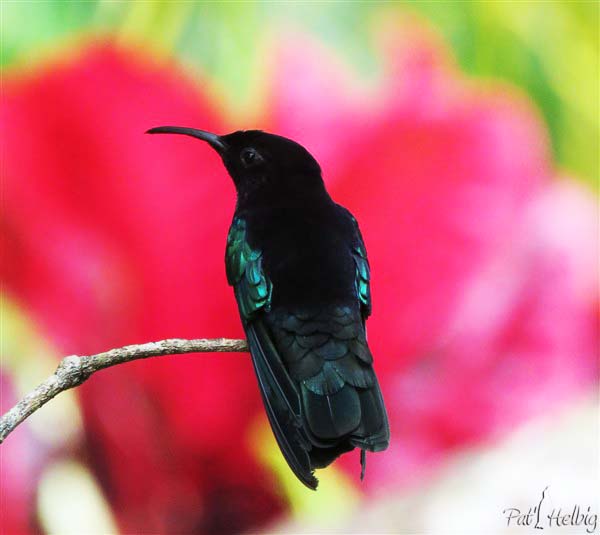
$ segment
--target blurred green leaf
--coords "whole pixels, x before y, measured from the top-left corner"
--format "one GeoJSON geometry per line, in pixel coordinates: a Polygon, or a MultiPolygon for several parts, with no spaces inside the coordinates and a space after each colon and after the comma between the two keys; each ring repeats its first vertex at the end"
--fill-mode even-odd
{"type": "Polygon", "coordinates": [[[48,44],[52,44],[55,40],[74,33],[92,22],[96,8],[95,2],[67,2],[53,1],[43,2],[3,0],[0,4],[2,27],[2,46],[0,50],[0,65],[4,67],[25,58],[30,60],[32,56],[37,56],[48,44]]]}
{"type": "Polygon", "coordinates": [[[468,73],[481,76],[502,78],[524,89],[534,100],[542,112],[549,127],[558,163],[593,183],[598,178],[598,152],[600,128],[598,84],[599,2],[565,0],[550,2],[501,2],[462,2],[457,0],[442,2],[409,2],[410,7],[430,19],[450,42],[461,66],[468,73]]]}

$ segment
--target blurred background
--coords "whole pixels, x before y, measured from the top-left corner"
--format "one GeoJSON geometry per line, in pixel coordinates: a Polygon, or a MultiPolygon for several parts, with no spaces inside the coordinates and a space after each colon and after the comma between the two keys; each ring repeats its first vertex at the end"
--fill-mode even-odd
{"type": "MultiPolygon", "coordinates": [[[[113,347],[174,337],[242,337],[242,331],[223,267],[225,239],[235,202],[234,189],[215,153],[194,139],[143,136],[145,129],[163,124],[192,126],[221,133],[254,127],[291,137],[306,146],[320,162],[329,191],[360,221],[371,263],[374,312],[369,322],[369,337],[391,420],[392,442],[388,451],[370,456],[366,479],[360,483],[358,454],[350,454],[318,474],[322,484],[317,494],[303,488],[290,473],[271,436],[248,355],[235,354],[174,356],[127,364],[101,372],[76,390],[60,395],[22,425],[0,447],[0,530],[2,534],[65,533],[496,533],[533,529],[508,523],[505,509],[535,507],[546,487],[547,507],[589,511],[587,529],[599,507],[598,341],[599,300],[598,289],[599,8],[596,2],[561,1],[535,2],[256,3],[132,2],[4,2],[0,3],[2,28],[0,279],[2,283],[0,402],[2,413],[53,371],[61,356],[93,354],[113,347]]],[[[583,532],[581,525],[560,532],[583,532]]]]}

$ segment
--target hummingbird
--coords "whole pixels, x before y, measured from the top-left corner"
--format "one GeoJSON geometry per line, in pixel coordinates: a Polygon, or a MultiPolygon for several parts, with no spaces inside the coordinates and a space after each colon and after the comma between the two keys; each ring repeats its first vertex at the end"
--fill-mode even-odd
{"type": "Polygon", "coordinates": [[[326,467],[341,455],[356,448],[360,449],[361,481],[365,473],[367,451],[378,452],[388,448],[390,433],[386,409],[373,365],[373,358],[367,342],[366,321],[371,313],[370,269],[366,250],[357,221],[349,210],[333,201],[326,189],[319,164],[303,146],[290,139],[258,130],[244,130],[222,135],[187,127],[161,126],[146,131],[151,134],[182,134],[202,140],[218,153],[236,188],[237,202],[227,238],[225,261],[227,280],[234,292],[267,416],[279,447],[291,470],[304,485],[316,491],[318,483],[313,470],[326,467]]]}

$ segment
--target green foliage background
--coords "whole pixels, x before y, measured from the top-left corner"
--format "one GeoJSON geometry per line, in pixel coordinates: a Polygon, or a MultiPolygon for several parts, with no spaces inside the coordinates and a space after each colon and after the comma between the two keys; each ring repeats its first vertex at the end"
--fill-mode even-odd
{"type": "Polygon", "coordinates": [[[530,95],[542,112],[550,131],[557,162],[570,173],[597,187],[599,161],[598,156],[600,128],[599,95],[599,3],[594,1],[492,1],[356,2],[348,3],[326,2],[181,2],[165,0],[149,2],[113,2],[105,0],[82,2],[57,1],[37,2],[4,0],[0,5],[2,16],[2,45],[0,61],[5,72],[37,65],[47,59],[49,51],[77,48],[82,39],[98,36],[110,36],[121,42],[141,45],[157,57],[166,59],[174,56],[193,72],[204,73],[215,79],[226,95],[227,107],[234,117],[257,101],[265,68],[264,55],[266,38],[283,25],[295,25],[313,33],[336,48],[363,76],[377,76],[377,61],[370,47],[374,18],[384,10],[422,16],[438,29],[450,45],[462,69],[470,75],[507,81],[520,87],[530,95]]]}

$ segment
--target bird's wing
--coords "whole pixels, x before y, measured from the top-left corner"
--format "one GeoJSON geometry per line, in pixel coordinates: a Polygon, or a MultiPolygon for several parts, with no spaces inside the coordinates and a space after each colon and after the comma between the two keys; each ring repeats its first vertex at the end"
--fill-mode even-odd
{"type": "Polygon", "coordinates": [[[355,285],[357,297],[361,305],[361,312],[364,321],[371,314],[372,308],[370,284],[370,268],[366,248],[357,221],[349,210],[338,204],[337,206],[343,217],[350,221],[353,231],[352,239],[350,244],[352,257],[353,257],[356,267],[355,285]]]}
{"type": "Polygon", "coordinates": [[[357,225],[356,226],[356,240],[352,248],[352,253],[356,266],[356,274],[355,281],[357,296],[361,304],[361,309],[364,320],[371,314],[372,308],[370,284],[370,268],[363,240],[357,225]]]}
{"type": "Polygon", "coordinates": [[[246,222],[240,218],[235,218],[230,228],[227,240],[226,257],[226,273],[229,284],[233,286],[241,317],[244,322],[253,319],[258,311],[270,306],[272,286],[270,281],[262,271],[262,254],[259,250],[251,248],[246,238],[246,222]]]}
{"type": "Polygon", "coordinates": [[[315,448],[310,451],[313,467],[325,466],[346,449],[336,449],[341,445],[348,444],[372,451],[380,451],[388,447],[389,431],[385,409],[373,367],[373,359],[366,340],[361,309],[355,304],[346,306],[331,305],[290,308],[276,308],[265,318],[291,378],[301,394],[306,433],[315,448]]]}
{"type": "Polygon", "coordinates": [[[264,323],[260,313],[264,309],[270,309],[272,284],[262,269],[262,252],[250,247],[246,239],[246,225],[243,219],[235,218],[229,231],[226,254],[226,271],[229,284],[233,286],[240,313],[246,333],[254,367],[267,414],[276,439],[287,462],[298,478],[309,488],[316,489],[318,482],[312,472],[309,454],[311,444],[304,430],[303,425],[300,395],[295,384],[291,379],[264,323]]]}

